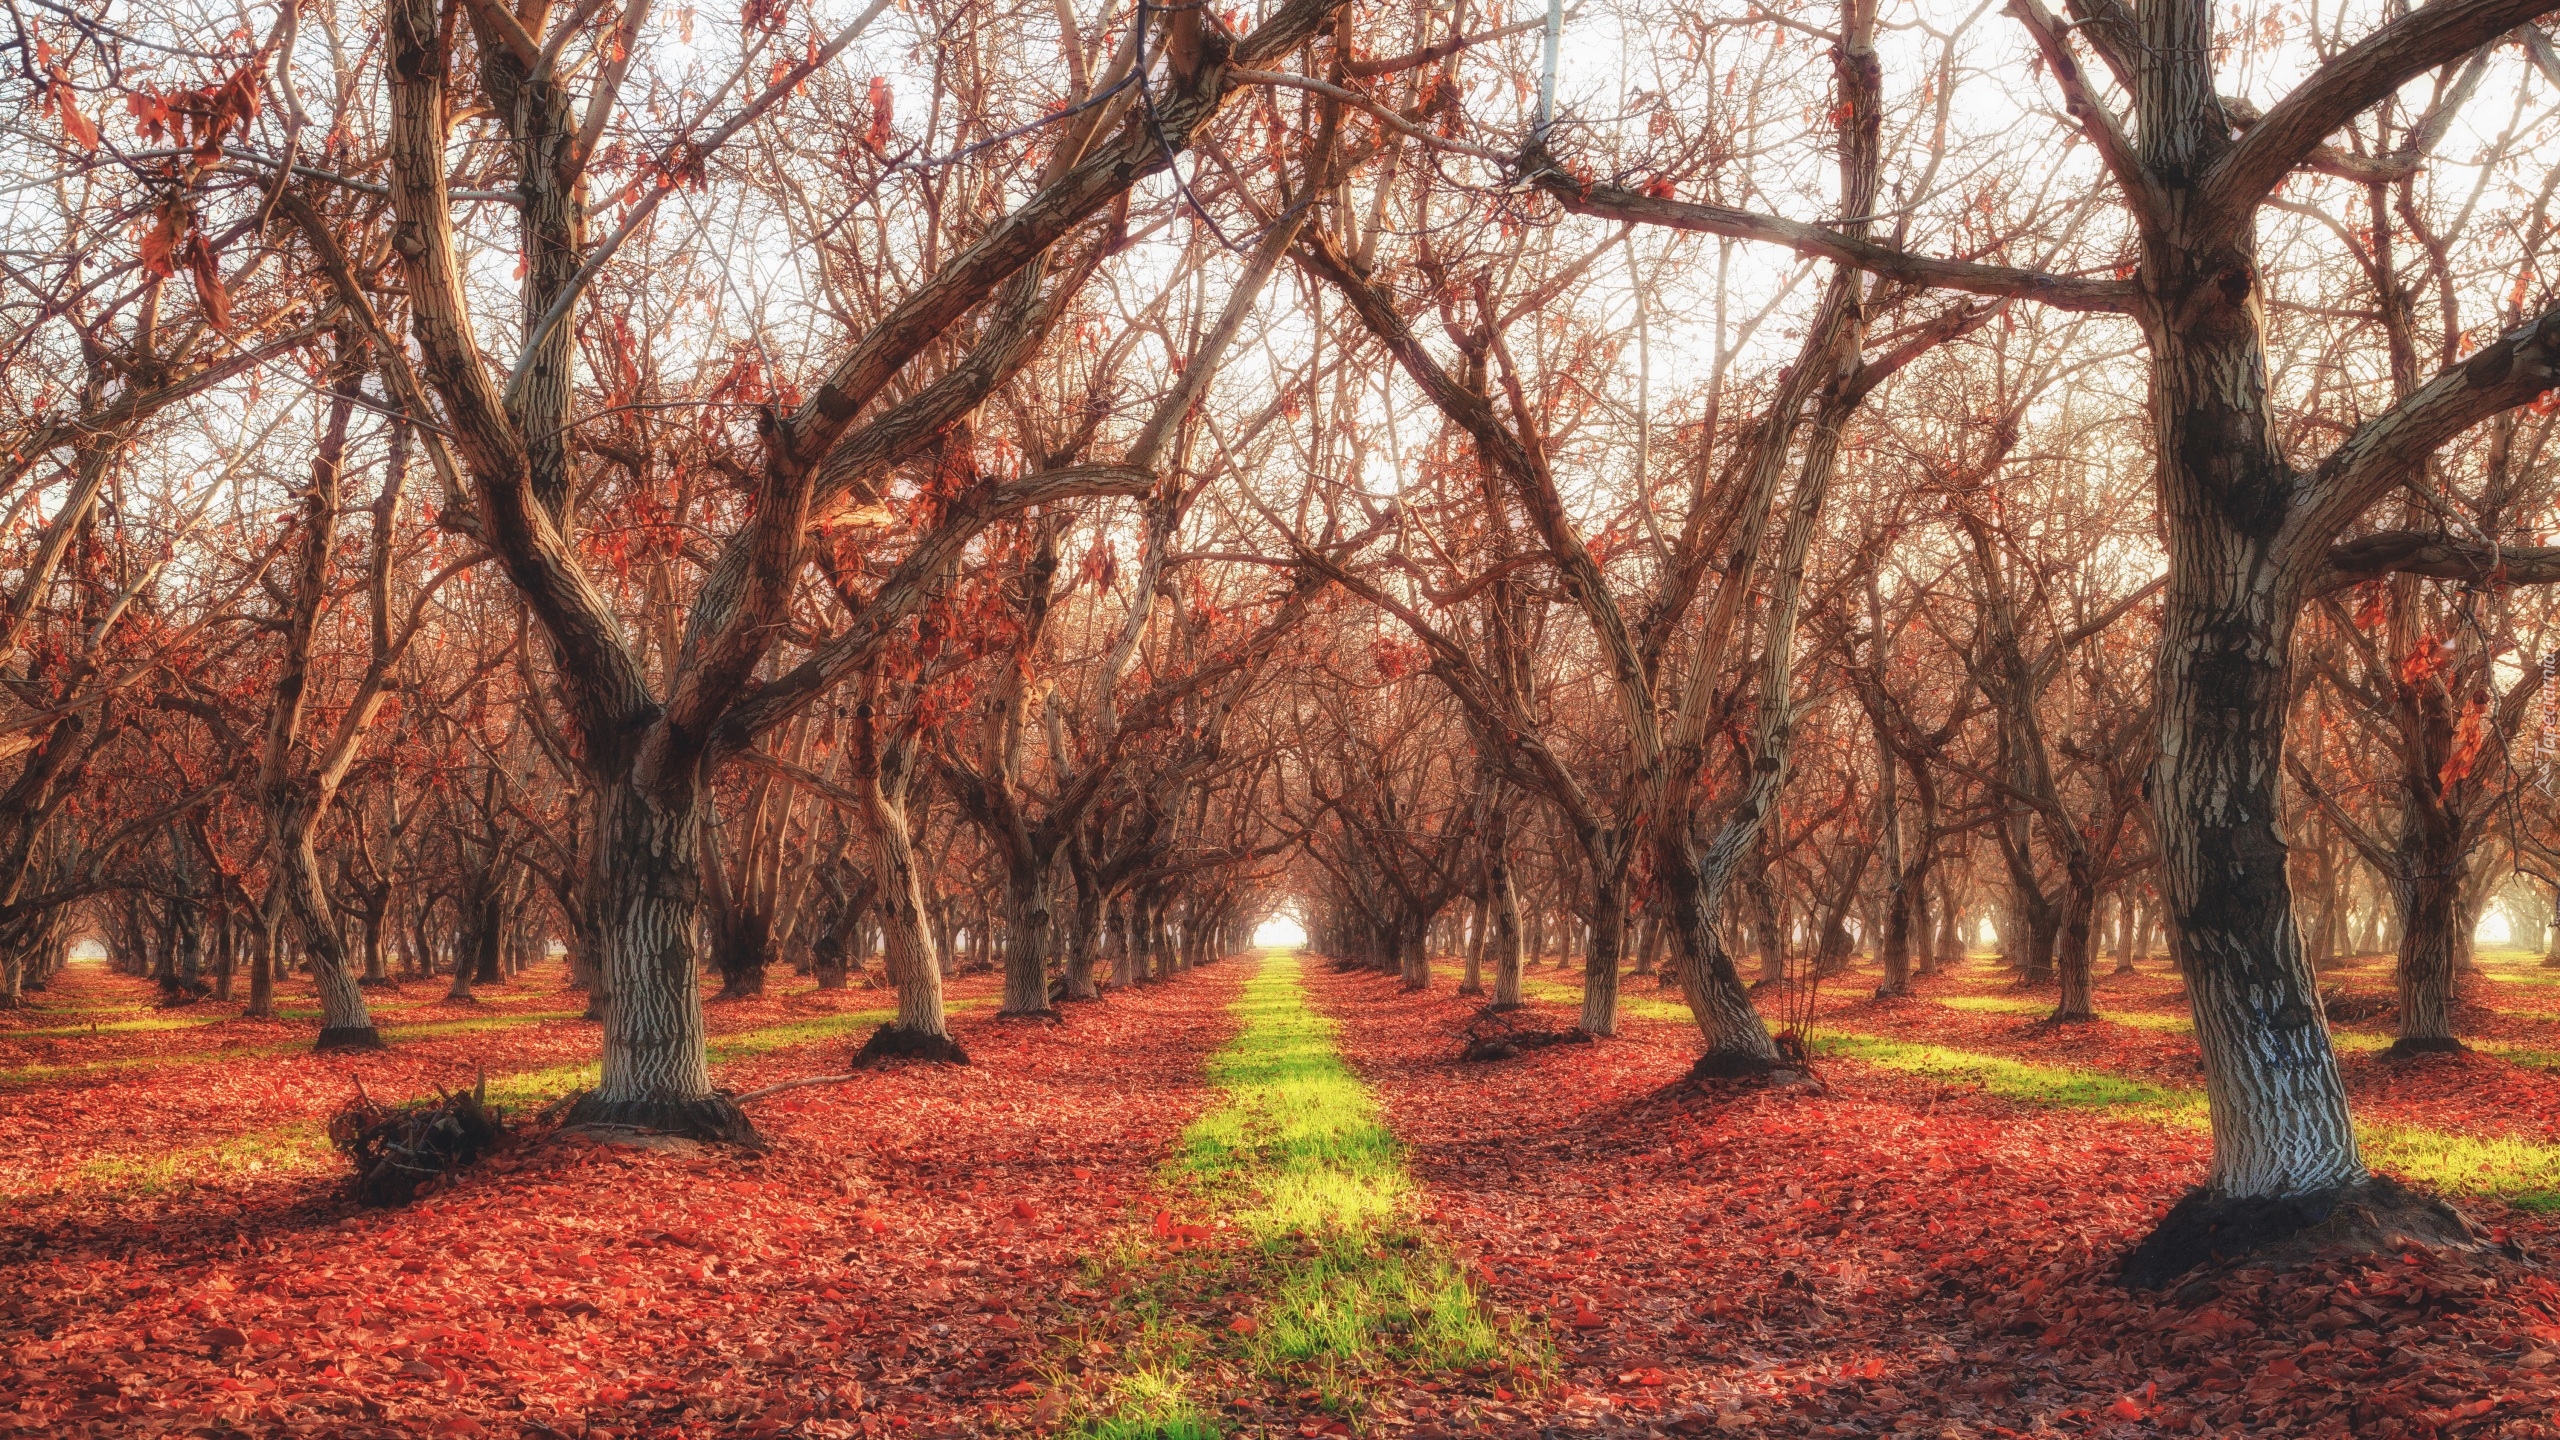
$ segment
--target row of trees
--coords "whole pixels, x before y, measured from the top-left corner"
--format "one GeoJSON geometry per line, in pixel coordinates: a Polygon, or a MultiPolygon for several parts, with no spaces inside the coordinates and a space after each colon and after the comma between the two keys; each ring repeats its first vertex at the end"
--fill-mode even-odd
{"type": "Polygon", "coordinates": [[[330,1044],[376,1044],[362,980],[450,948],[486,976],[558,939],[600,999],[604,1071],[579,1120],[744,1136],[705,1066],[702,971],[747,994],[775,962],[839,973],[876,944],[900,990],[899,1044],[938,1047],[944,958],[963,940],[1003,970],[1010,1015],[1224,944],[1282,889],[1307,897],[1327,937],[1427,979],[1432,925],[1481,908],[1501,993],[1524,926],[1579,927],[1587,1029],[1610,1032],[1623,968],[1666,966],[1698,1020],[1707,1072],[1754,1073],[1778,1060],[1738,956],[1873,944],[1892,990],[1984,910],[2070,1018],[2088,1014],[2100,930],[2160,924],[2188,980],[2214,1109],[2216,1197],[2332,1195],[2364,1178],[2304,941],[2384,884],[2399,933],[2404,1040],[2445,1042],[2467,925],[2504,875],[2550,871],[2545,578],[2560,318],[2550,312],[2555,56],[2533,0],[2221,16],[2199,0],[2144,5],[1583,7],[1566,26],[1450,0],[1280,0],[1247,9],[911,0],[843,13],[758,1],[735,21],[626,0],[321,0],[236,13],[159,0],[105,18],[66,2],[10,12],[18,75],[0,364],[9,518],[0,945],[21,970],[83,924],[195,966],[308,964],[330,1044]]]}

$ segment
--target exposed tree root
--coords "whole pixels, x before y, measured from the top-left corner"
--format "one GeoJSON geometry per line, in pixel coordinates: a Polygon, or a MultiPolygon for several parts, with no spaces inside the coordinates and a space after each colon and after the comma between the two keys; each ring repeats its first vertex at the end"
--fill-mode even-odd
{"type": "Polygon", "coordinates": [[[2279,1269],[2302,1261],[2345,1254],[2379,1255],[2415,1246],[2454,1251],[2515,1253],[2497,1244],[2467,1216],[2441,1200],[2418,1193],[2385,1175],[2311,1194],[2279,1197],[2228,1197],[2202,1187],[2190,1191],[2124,1260],[2120,1276],[2126,1285],[2155,1290],[2201,1266],[2222,1266],[2244,1258],[2279,1269]]]}
{"type": "Polygon", "coordinates": [[[852,1060],[849,1069],[858,1070],[895,1060],[916,1060],[965,1066],[971,1062],[964,1048],[949,1034],[937,1034],[892,1025],[880,1027],[870,1035],[852,1060]]]}
{"type": "Polygon", "coordinates": [[[354,1167],[353,1191],[361,1203],[380,1208],[408,1203],[422,1190],[472,1164],[505,1142],[506,1132],[500,1113],[487,1105],[485,1075],[473,1090],[439,1094],[435,1100],[390,1107],[377,1106],[357,1083],[357,1098],[328,1122],[329,1139],[354,1167]]]}

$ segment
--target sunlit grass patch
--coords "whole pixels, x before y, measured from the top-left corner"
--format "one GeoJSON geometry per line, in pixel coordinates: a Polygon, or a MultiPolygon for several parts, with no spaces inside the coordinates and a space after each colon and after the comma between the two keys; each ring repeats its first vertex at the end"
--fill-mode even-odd
{"type": "Polygon", "coordinates": [[[2542,952],[2510,949],[2501,951],[2482,951],[2474,955],[2480,972],[2488,978],[2507,983],[2537,985],[2560,985],[2560,967],[2545,966],[2542,952]]]}
{"type": "Polygon", "coordinates": [[[1184,1374],[1170,1367],[1148,1366],[1114,1379],[1109,1414],[1086,1422],[1082,1432],[1093,1440],[1218,1440],[1225,1432],[1215,1419],[1194,1406],[1188,1398],[1184,1374]]]}
{"type": "Polygon", "coordinates": [[[14,1030],[0,1030],[0,1042],[21,1038],[74,1038],[94,1035],[181,1030],[211,1024],[230,1017],[219,1015],[200,1015],[155,1014],[117,1020],[102,1020],[14,1030]]]}
{"type": "MultiPolygon", "coordinates": [[[[1939,997],[1933,1002],[1945,1008],[1968,1013],[2050,1015],[2056,1008],[2055,1000],[2016,996],[1960,995],[1939,997]]],[[[2192,1020],[2183,1016],[2136,1011],[2101,1011],[2097,1018],[2102,1022],[2158,1033],[2193,1034],[2192,1020]]]]}
{"type": "MultiPolygon", "coordinates": [[[[1355,1411],[1365,1381],[1385,1370],[1436,1372],[1488,1365],[1520,1346],[1497,1325],[1457,1263],[1410,1222],[1416,1188],[1404,1167],[1402,1148],[1378,1118],[1374,1098],[1336,1049],[1333,1024],[1308,1007],[1294,956],[1268,956],[1232,1008],[1244,1026],[1208,1063],[1207,1074],[1224,1099],[1185,1131],[1169,1164],[1171,1182],[1210,1204],[1250,1242],[1250,1275],[1234,1293],[1254,1297],[1219,1346],[1255,1372],[1310,1386],[1336,1411],[1355,1411]]],[[[1152,1323],[1162,1298],[1143,1285],[1124,1301],[1148,1327],[1135,1351],[1149,1358],[1136,1374],[1142,1387],[1171,1376],[1173,1389],[1134,1396],[1116,1391],[1085,1432],[1096,1436],[1215,1435],[1216,1429],[1172,1429],[1170,1416],[1187,1425],[1210,1425],[1196,1398],[1180,1388],[1188,1339],[1152,1323]]]]}
{"type": "Polygon", "coordinates": [[[2009,1057],[1928,1044],[1837,1032],[1823,1032],[1815,1040],[1816,1054],[1849,1058],[1899,1071],[1979,1084],[1986,1093],[2015,1102],[2045,1107],[2106,1109],[2130,1112],[2135,1117],[2191,1126],[2203,1125],[2206,1106],[2202,1091],[2158,1085],[2092,1070],[2017,1060],[2009,1057]]]}
{"type": "Polygon", "coordinates": [[[2560,1146],[2509,1137],[2467,1135],[2412,1126],[2369,1124],[2358,1126],[2359,1144],[2367,1164],[2433,1189],[2494,1195],[2527,1210],[2560,1210],[2560,1146]]]}
{"type": "Polygon", "coordinates": [[[551,1010],[507,1013],[378,1027],[380,1034],[389,1043],[454,1035],[491,1032],[563,1020],[574,1020],[581,1017],[582,1010],[551,1010]]]}
{"type": "MultiPolygon", "coordinates": [[[[1653,977],[1621,977],[1618,1007],[1621,1018],[1634,1018],[1682,1024],[1694,1023],[1694,1018],[1678,992],[1655,993],[1653,977]]],[[[1538,999],[1579,1008],[1583,998],[1583,987],[1578,983],[1523,976],[1524,998],[1538,999]]]]}
{"type": "Polygon", "coordinates": [[[182,1183],[256,1175],[286,1175],[316,1172],[332,1168],[335,1162],[323,1126],[317,1122],[302,1122],[247,1132],[215,1142],[144,1156],[103,1157],[82,1163],[75,1174],[82,1184],[131,1193],[156,1194],[182,1183]]]}
{"type": "Polygon", "coordinates": [[[1464,1275],[1404,1219],[1415,1189],[1404,1168],[1401,1147],[1377,1117],[1374,1100],[1333,1044],[1334,1026],[1307,1005],[1294,957],[1267,958],[1234,1006],[1245,1028],[1209,1061],[1208,1074],[1227,1099],[1187,1129],[1175,1162],[1188,1177],[1225,1203],[1228,1216],[1272,1262],[1274,1282],[1249,1347],[1264,1359],[1364,1368],[1381,1354],[1430,1371],[1483,1363],[1500,1353],[1500,1341],[1464,1275]]]}

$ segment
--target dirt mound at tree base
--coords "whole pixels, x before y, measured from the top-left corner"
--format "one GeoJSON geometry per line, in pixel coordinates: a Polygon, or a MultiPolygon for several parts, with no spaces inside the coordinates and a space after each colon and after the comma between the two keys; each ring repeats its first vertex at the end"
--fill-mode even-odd
{"type": "Polygon", "coordinates": [[[762,1138],[746,1115],[725,1093],[687,1102],[601,1101],[591,1092],[578,1098],[567,1110],[565,1132],[635,1132],[688,1138],[741,1146],[759,1152],[765,1146],[762,1138]]]}
{"type": "Polygon", "coordinates": [[[2355,1184],[2301,1196],[2232,1199],[2202,1187],[2190,1191],[2125,1259],[2121,1279],[2130,1286],[2154,1290],[2202,1266],[2224,1266],[2246,1257],[2255,1264],[2278,1269],[2313,1258],[2394,1253],[2413,1246],[2460,1252],[2518,1254],[2511,1247],[2501,1246],[2466,1216],[2443,1201],[2419,1193],[2384,1175],[2355,1184]]]}
{"type": "Polygon", "coordinates": [[[966,1066],[971,1062],[964,1048],[948,1034],[932,1034],[890,1024],[874,1031],[853,1058],[850,1068],[861,1069],[898,1060],[913,1060],[966,1066]]]}
{"type": "Polygon", "coordinates": [[[2360,1024],[2394,1015],[2398,1007],[2396,998],[2392,995],[2353,991],[2340,987],[2333,987],[2321,992],[2322,1010],[2331,1024],[2360,1024]]]}
{"type": "Polygon", "coordinates": [[[1539,1025],[1525,1017],[1530,1013],[1517,1006],[1486,1006],[1463,1030],[1460,1060],[1470,1063],[1488,1063],[1515,1058],[1531,1051],[1556,1045],[1593,1043],[1595,1037],[1578,1027],[1561,1029],[1539,1025]]]}

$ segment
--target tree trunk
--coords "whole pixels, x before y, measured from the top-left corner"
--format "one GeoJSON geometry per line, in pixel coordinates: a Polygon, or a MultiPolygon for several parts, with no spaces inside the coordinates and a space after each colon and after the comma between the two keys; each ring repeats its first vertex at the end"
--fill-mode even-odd
{"type": "Polygon", "coordinates": [[[866,835],[872,851],[885,968],[898,993],[897,1018],[892,1027],[906,1044],[945,1059],[966,1059],[949,1037],[943,994],[944,970],[930,923],[922,877],[914,853],[905,801],[907,774],[902,756],[885,780],[877,764],[858,762],[866,835]]]}
{"type": "Polygon", "coordinates": [[[715,947],[714,963],[723,980],[715,1000],[731,1001],[759,998],[766,993],[767,975],[773,956],[773,915],[757,895],[741,895],[717,914],[712,928],[715,947]]]}
{"type": "Polygon", "coordinates": [[[2402,918],[2397,968],[2398,1020],[2394,1052],[2457,1051],[2463,1047],[2453,1031],[2461,912],[2459,879],[2447,873],[2449,866],[2430,865],[2434,847],[2402,851],[2403,863],[2425,867],[2413,876],[2396,880],[2393,887],[2402,918]]]}
{"type": "Polygon", "coordinates": [[[265,798],[272,882],[279,892],[284,915],[301,938],[310,963],[322,1010],[317,1050],[378,1050],[386,1047],[370,1017],[324,887],[311,835],[318,808],[306,782],[279,786],[265,798]]]}
{"type": "Polygon", "coordinates": [[[248,1000],[242,1018],[274,1019],[274,994],[284,923],[277,898],[271,888],[251,957],[248,1000]]]}
{"type": "Polygon", "coordinates": [[[1928,918],[1923,907],[1926,888],[1889,871],[1892,877],[1886,898],[1882,928],[1878,946],[1878,960],[1884,976],[1875,994],[1880,998],[1908,995],[1912,976],[1911,940],[1916,923],[1925,941],[1928,918]]]}
{"type": "Polygon", "coordinates": [[[384,888],[370,892],[362,921],[364,975],[359,983],[368,988],[391,988],[394,984],[387,967],[386,927],[388,922],[389,890],[384,888]]]}
{"type": "Polygon", "coordinates": [[[1497,847],[1492,853],[1487,877],[1492,913],[1492,945],[1495,973],[1493,1004],[1498,1007],[1518,1008],[1522,1003],[1522,976],[1523,944],[1520,912],[1514,875],[1507,858],[1506,847],[1497,847]]]}
{"type": "Polygon", "coordinates": [[[2058,919],[2058,965],[2062,996],[2050,1020],[2061,1024],[2097,1019],[2094,1005],[2093,948],[2093,912],[2096,906],[2096,894],[2084,884],[2076,881],[2067,888],[2058,919]]]}
{"type": "Polygon", "coordinates": [[[1406,924],[1399,946],[1401,989],[1410,992],[1420,992],[1430,989],[1431,973],[1428,942],[1429,922],[1406,924]]]}
{"type": "Polygon", "coordinates": [[[2266,416],[2256,392],[2225,395],[2225,387],[2264,383],[2263,367],[2245,357],[2222,355],[2154,326],[2155,374],[2174,389],[2153,396],[2171,552],[2157,683],[2159,749],[2150,789],[2161,847],[2160,898],[2171,923],[2172,949],[2190,996],[2214,1125],[2209,1190],[2223,1201],[2324,1192],[2365,1179],[2341,1077],[2295,923],[2279,823],[2288,662],[2296,601],[2272,588],[2269,542],[2224,508],[2237,477],[2194,473],[2245,464],[2232,441],[2257,434],[2266,416]]]}
{"type": "Polygon", "coordinates": [[[1000,1014],[1014,1017],[1057,1018],[1049,1003],[1046,965],[1051,937],[1050,865],[1036,856],[1024,856],[1008,866],[1004,992],[1000,1014]]]}
{"type": "Polygon", "coordinates": [[[1065,999],[1072,1001],[1099,1000],[1100,994],[1094,976],[1103,923],[1104,903],[1100,885],[1085,871],[1083,859],[1071,859],[1076,896],[1065,966],[1065,999]]]}
{"type": "Polygon", "coordinates": [[[648,792],[627,780],[596,786],[595,885],[602,933],[606,998],[601,1082],[568,1112],[571,1125],[619,1126],[753,1144],[757,1136],[742,1111],[713,1088],[708,1071],[697,937],[700,928],[699,787],[688,779],[648,792]]]}
{"type": "Polygon", "coordinates": [[[1458,992],[1461,996],[1477,996],[1484,993],[1482,963],[1488,940],[1489,908],[1486,897],[1479,892],[1467,913],[1467,928],[1461,939],[1464,969],[1458,992]]]}

